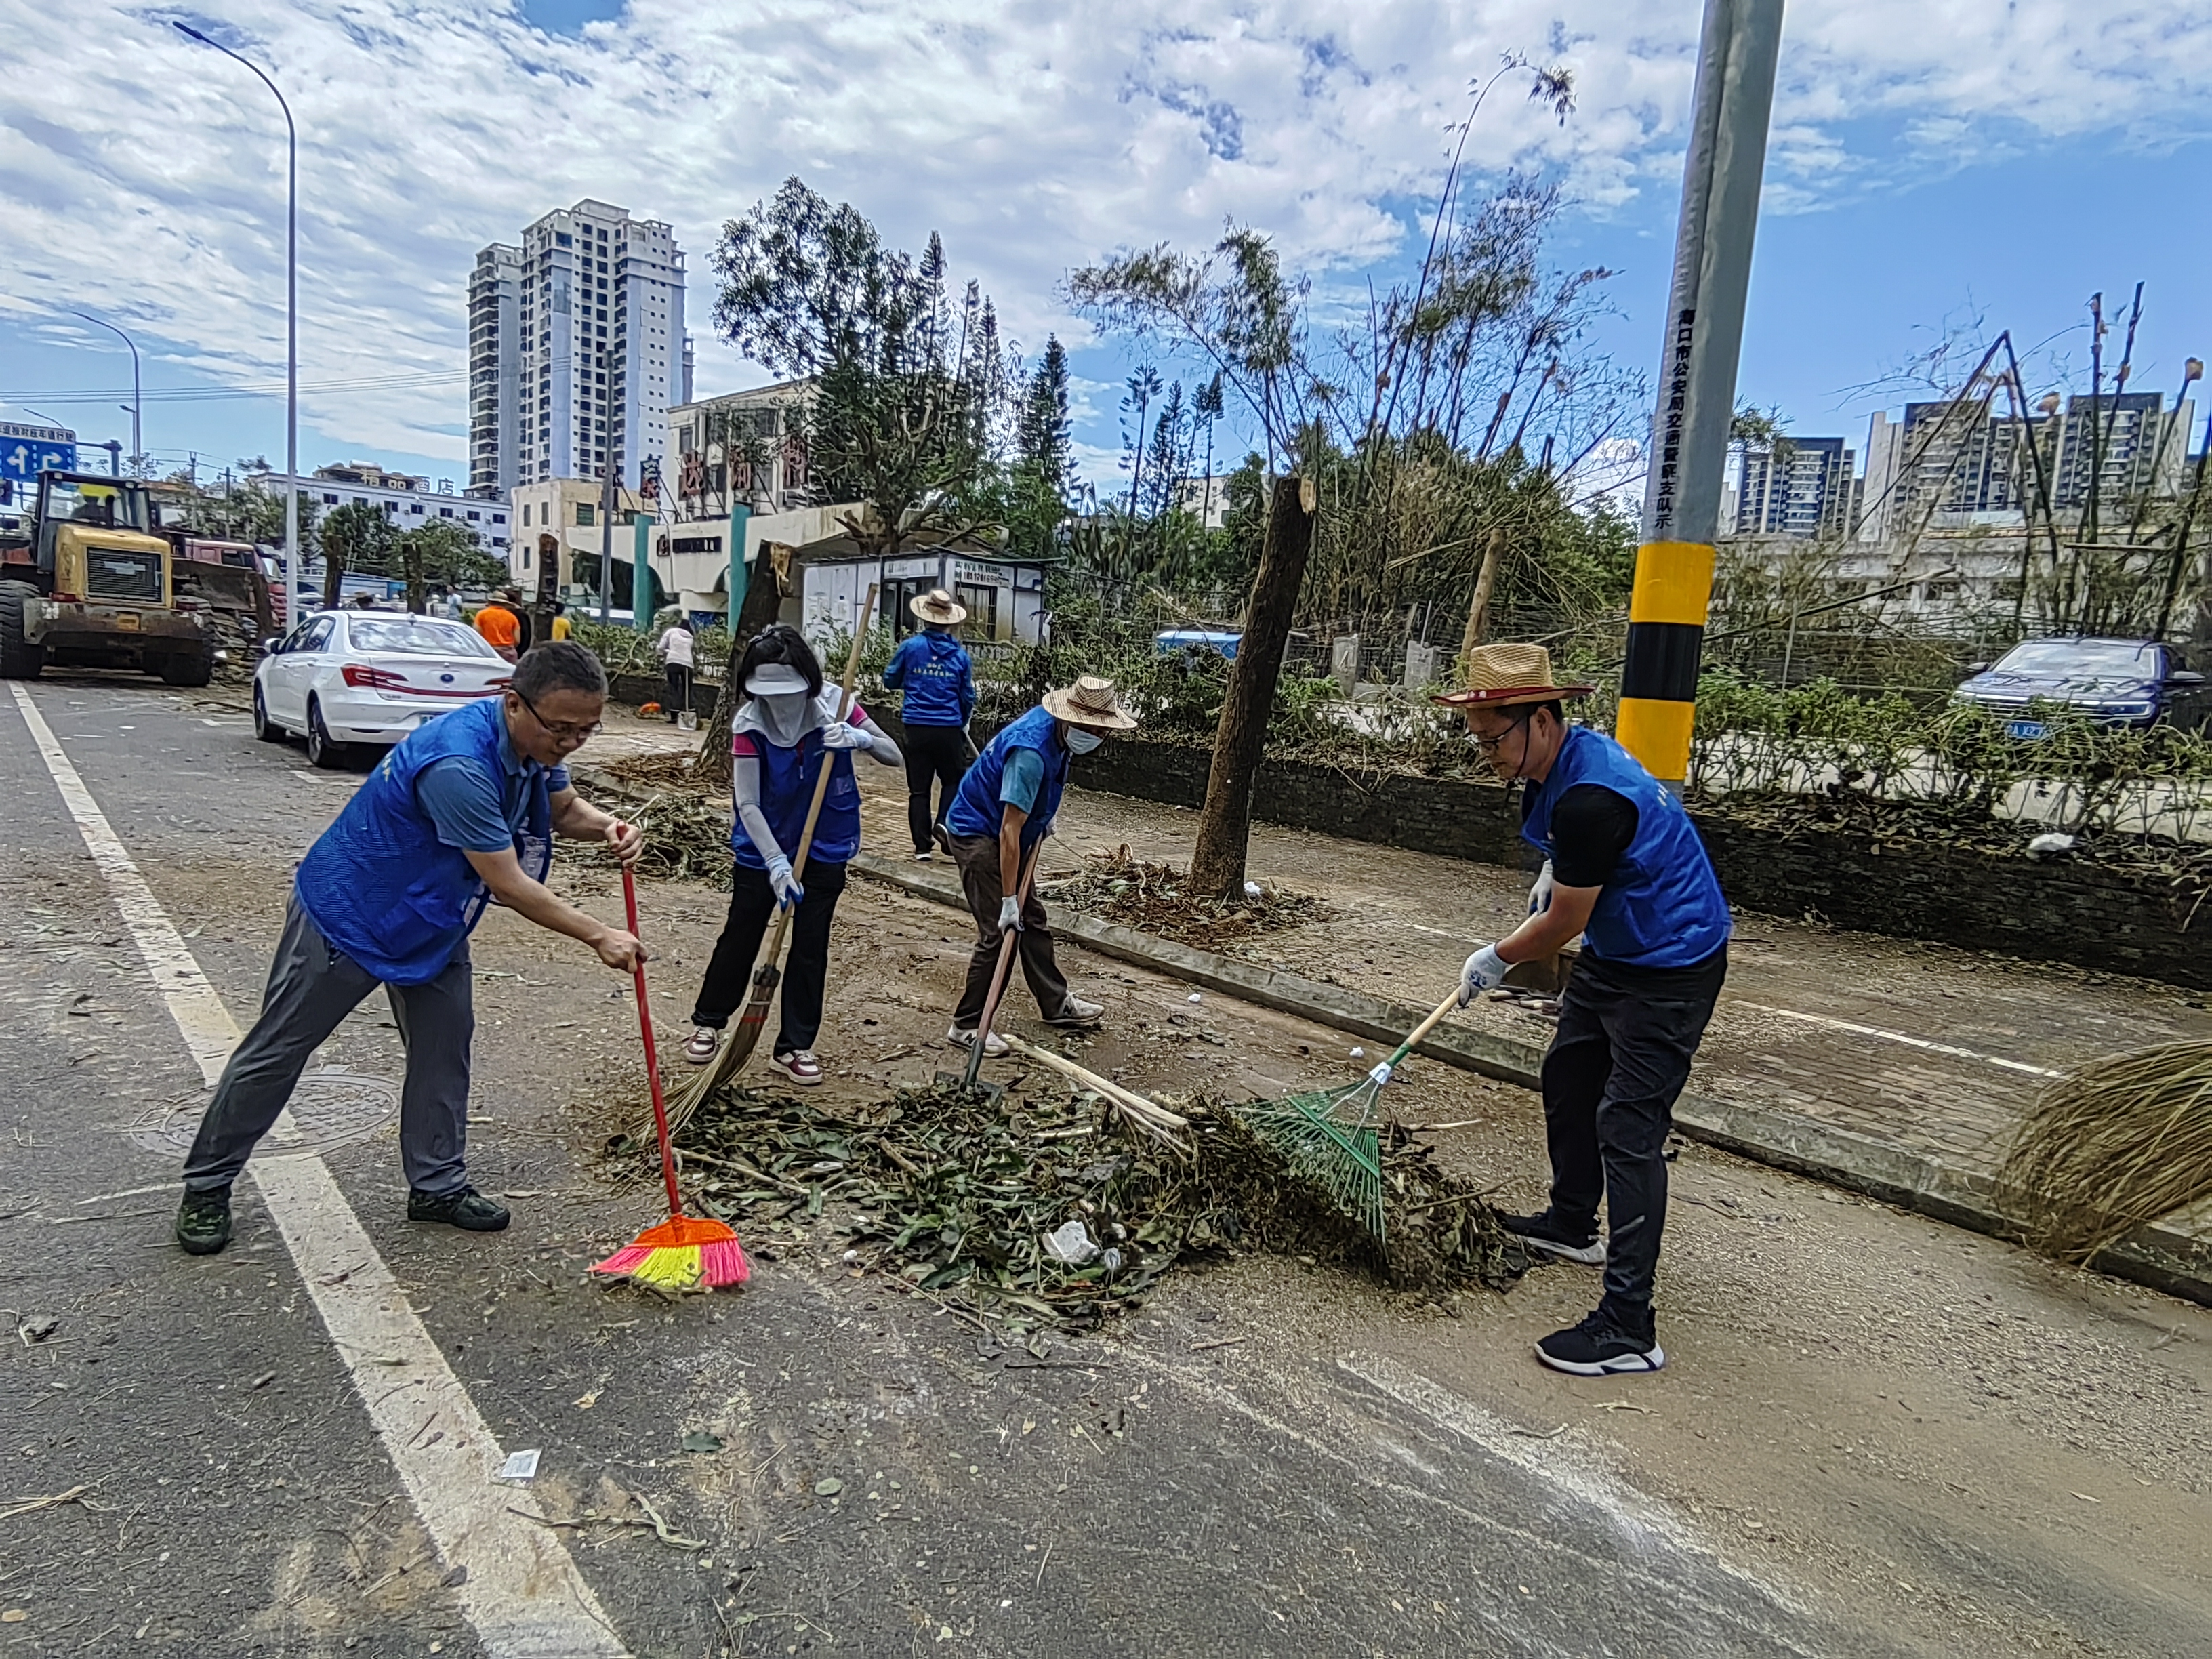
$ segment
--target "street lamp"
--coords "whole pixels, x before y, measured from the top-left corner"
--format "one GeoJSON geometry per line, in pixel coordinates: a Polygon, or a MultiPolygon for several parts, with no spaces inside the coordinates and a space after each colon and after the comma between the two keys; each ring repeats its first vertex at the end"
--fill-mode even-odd
{"type": "Polygon", "coordinates": [[[140,379],[140,357],[137,349],[131,337],[118,327],[91,314],[72,310],[70,313],[117,334],[129,348],[133,359],[133,402],[129,410],[132,416],[132,457],[134,473],[143,466],[144,457],[141,431],[141,410],[143,404],[140,379]]]}
{"type": "Polygon", "coordinates": [[[173,19],[173,26],[187,38],[223,53],[249,70],[275,96],[286,119],[288,131],[288,338],[285,550],[288,623],[296,623],[300,615],[301,575],[298,514],[297,397],[298,331],[297,273],[297,155],[296,127],[289,105],[271,78],[251,61],[183,22],[173,19]]]}

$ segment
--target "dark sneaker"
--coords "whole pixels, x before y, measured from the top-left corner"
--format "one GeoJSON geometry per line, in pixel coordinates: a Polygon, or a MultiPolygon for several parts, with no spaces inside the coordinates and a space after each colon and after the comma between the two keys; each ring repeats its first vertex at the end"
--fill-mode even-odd
{"type": "Polygon", "coordinates": [[[473,1186],[465,1186],[448,1194],[432,1194],[410,1190],[407,1213],[410,1220],[449,1224],[469,1231],[489,1232],[504,1230],[509,1224],[509,1212],[506,1208],[480,1194],[473,1186]]]}
{"type": "Polygon", "coordinates": [[[182,1200],[174,1231],[176,1240],[188,1254],[205,1256],[222,1250],[233,1237],[229,1187],[217,1190],[198,1194],[187,1192],[182,1200]]]}
{"type": "Polygon", "coordinates": [[[1535,1344],[1536,1357],[1547,1367],[1576,1376],[1597,1376],[1658,1371],[1666,1364],[1666,1356],[1651,1333],[1632,1334],[1620,1327],[1609,1315],[1601,1309],[1586,1316],[1578,1325],[1553,1334],[1535,1344]]]}
{"type": "Polygon", "coordinates": [[[1604,1266],[1607,1250],[1593,1227],[1586,1232],[1576,1232],[1558,1224],[1548,1209],[1532,1216],[1499,1215],[1498,1218],[1505,1231],[1531,1249],[1580,1265],[1604,1266]]]}

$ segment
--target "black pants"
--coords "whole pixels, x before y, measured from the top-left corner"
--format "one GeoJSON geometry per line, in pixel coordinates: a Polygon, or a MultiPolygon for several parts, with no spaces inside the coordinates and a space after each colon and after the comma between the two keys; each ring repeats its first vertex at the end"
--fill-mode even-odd
{"type": "Polygon", "coordinates": [[[948,810],[969,762],[969,743],[963,729],[957,726],[908,725],[904,727],[903,757],[908,782],[909,828],[915,852],[931,851],[933,829],[948,810]],[[939,803],[933,813],[932,810],[932,783],[939,785],[939,803]]]}
{"type": "MultiPolygon", "coordinates": [[[[844,864],[809,864],[800,878],[805,895],[791,922],[791,939],[781,986],[781,1025],[771,1053],[780,1054],[811,1049],[822,1024],[831,921],[848,876],[844,864]]],[[[722,1030],[745,1000],[760,948],[775,915],[775,896],[764,871],[737,866],[727,920],[719,938],[691,1018],[695,1025],[722,1030]]]]}
{"type": "Polygon", "coordinates": [[[676,721],[679,711],[691,707],[692,668],[685,665],[668,664],[665,670],[665,686],[664,708],[670,721],[676,721]]]}
{"type": "Polygon", "coordinates": [[[1602,1306],[1623,1328],[1642,1335],[1650,1333],[1652,1290],[1665,1214],[1668,1176],[1662,1152],[1677,1101],[1726,975],[1725,946],[1701,963],[1680,969],[1641,969],[1607,964],[1585,951],[1577,963],[1563,1000],[1558,1030],[1542,1066],[1541,1079],[1553,1181],[1550,1200],[1553,1218],[1571,1231],[1594,1231],[1601,1197],[1607,1206],[1610,1232],[1602,1306]]]}

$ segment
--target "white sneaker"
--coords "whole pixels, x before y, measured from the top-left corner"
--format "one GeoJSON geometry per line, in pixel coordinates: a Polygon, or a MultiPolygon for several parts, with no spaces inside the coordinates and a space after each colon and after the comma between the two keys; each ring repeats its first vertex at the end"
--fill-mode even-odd
{"type": "Polygon", "coordinates": [[[1058,1027],[1079,1030],[1094,1029],[1101,1023],[1104,1009],[1102,1004],[1091,1002],[1071,994],[1058,1012],[1046,1017],[1046,1024],[1058,1027]]]}
{"type": "Polygon", "coordinates": [[[718,1052],[723,1032],[716,1029],[701,1026],[696,1028],[681,1049],[682,1058],[689,1064],[703,1065],[712,1062],[718,1052]]]}
{"type": "MultiPolygon", "coordinates": [[[[987,1039],[984,1051],[987,1058],[1001,1058],[1011,1051],[1003,1038],[994,1030],[987,1039]]],[[[963,1029],[955,1024],[947,1032],[947,1039],[963,1048],[972,1048],[976,1034],[973,1030],[963,1029]]]]}

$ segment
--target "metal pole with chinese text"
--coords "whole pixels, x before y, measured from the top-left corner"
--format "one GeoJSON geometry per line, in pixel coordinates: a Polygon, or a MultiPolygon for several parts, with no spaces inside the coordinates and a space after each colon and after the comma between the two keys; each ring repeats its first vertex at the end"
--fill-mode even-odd
{"type": "Polygon", "coordinates": [[[1663,337],[1642,537],[1637,558],[1616,737],[1652,775],[1678,793],[1687,776],[1704,630],[1711,590],[1719,514],[1760,187],[1778,64],[1784,0],[1706,0],[1672,284],[1663,337]]]}

